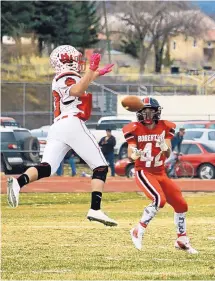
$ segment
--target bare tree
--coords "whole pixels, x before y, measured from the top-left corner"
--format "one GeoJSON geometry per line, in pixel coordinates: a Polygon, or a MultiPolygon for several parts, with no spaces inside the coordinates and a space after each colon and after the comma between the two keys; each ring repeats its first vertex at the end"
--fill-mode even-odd
{"type": "Polygon", "coordinates": [[[156,22],[157,17],[161,14],[166,5],[164,1],[156,2],[152,1],[142,2],[135,2],[130,1],[121,3],[120,7],[121,13],[119,16],[120,20],[124,23],[128,31],[132,31],[134,35],[138,40],[139,44],[139,52],[140,72],[141,75],[144,72],[146,60],[150,50],[153,45],[153,41],[150,37],[150,29],[153,29],[152,25],[156,22]]]}
{"type": "Polygon", "coordinates": [[[192,10],[189,3],[181,1],[128,1],[126,2],[120,2],[114,5],[114,10],[120,22],[120,26],[115,23],[112,29],[110,29],[110,33],[119,33],[124,34],[124,37],[129,41],[131,37],[140,43],[138,47],[139,51],[140,74],[144,72],[146,61],[150,50],[154,45],[155,57],[155,72],[161,72],[161,68],[163,56],[164,47],[167,42],[170,35],[173,36],[183,32],[187,34],[199,34],[198,22],[200,21],[200,14],[197,15],[198,11],[192,10]]]}
{"type": "Polygon", "coordinates": [[[169,1],[166,11],[157,18],[155,23],[150,30],[151,35],[153,39],[153,43],[155,55],[155,72],[159,73],[161,72],[161,68],[163,61],[163,55],[164,47],[167,43],[170,36],[176,36],[179,34],[183,34],[187,36],[199,37],[202,33],[205,28],[203,21],[203,15],[199,11],[193,10],[185,10],[178,6],[176,2],[170,3],[169,1]]]}

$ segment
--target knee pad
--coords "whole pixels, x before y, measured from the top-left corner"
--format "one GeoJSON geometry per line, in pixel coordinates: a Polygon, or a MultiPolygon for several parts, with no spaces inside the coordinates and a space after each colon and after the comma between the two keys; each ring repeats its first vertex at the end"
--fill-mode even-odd
{"type": "Polygon", "coordinates": [[[96,168],[93,171],[92,179],[98,179],[103,181],[104,182],[106,181],[106,177],[108,172],[108,166],[100,166],[96,168]]]}
{"type": "Polygon", "coordinates": [[[49,177],[51,174],[51,168],[50,164],[49,164],[45,162],[41,163],[37,166],[34,167],[37,169],[38,173],[38,179],[44,178],[45,177],[49,177]]]}

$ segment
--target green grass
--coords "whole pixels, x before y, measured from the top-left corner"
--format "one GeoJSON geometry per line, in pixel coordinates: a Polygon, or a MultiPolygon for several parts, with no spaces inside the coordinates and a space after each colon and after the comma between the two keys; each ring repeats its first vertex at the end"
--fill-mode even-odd
{"type": "Polygon", "coordinates": [[[215,243],[215,194],[206,194],[202,193],[192,194],[185,194],[190,208],[187,218],[188,232],[193,244],[199,251],[199,255],[190,255],[184,252],[175,250],[173,246],[175,237],[175,227],[173,223],[173,211],[169,206],[165,206],[151,223],[144,238],[144,251],[137,251],[133,246],[130,239],[129,230],[139,219],[143,208],[150,202],[140,194],[132,193],[104,193],[103,198],[103,208],[108,214],[119,222],[119,226],[115,228],[105,227],[98,223],[89,222],[84,218],[89,208],[90,194],[75,194],[71,193],[57,194],[25,194],[21,194],[20,206],[16,209],[8,208],[6,201],[6,196],[2,194],[2,279],[7,280],[144,280],[148,279],[153,280],[215,280],[215,257],[214,253],[215,243]]]}

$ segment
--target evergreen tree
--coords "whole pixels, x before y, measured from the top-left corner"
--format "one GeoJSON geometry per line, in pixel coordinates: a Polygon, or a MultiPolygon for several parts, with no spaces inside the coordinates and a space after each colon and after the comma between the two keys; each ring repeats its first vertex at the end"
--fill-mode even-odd
{"type": "Polygon", "coordinates": [[[78,47],[86,48],[91,46],[98,41],[97,35],[99,24],[99,18],[96,13],[96,2],[62,1],[18,1],[20,2],[12,1],[2,1],[2,36],[5,35],[12,36],[19,45],[21,37],[32,32],[38,40],[38,48],[40,56],[44,46],[51,46],[51,44],[57,45],[68,44],[78,47]]]}
{"type": "Polygon", "coordinates": [[[29,1],[19,1],[21,2],[13,1],[2,1],[1,4],[1,36],[7,35],[8,36],[12,36],[18,45],[19,43],[20,45],[20,40],[22,36],[25,36],[25,34],[31,32],[31,29],[32,15],[34,15],[34,6],[33,2],[29,1]]]}

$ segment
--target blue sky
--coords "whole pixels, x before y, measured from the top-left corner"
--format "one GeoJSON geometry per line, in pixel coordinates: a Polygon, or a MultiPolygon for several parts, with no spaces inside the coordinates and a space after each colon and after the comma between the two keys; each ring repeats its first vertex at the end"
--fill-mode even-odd
{"type": "Polygon", "coordinates": [[[215,14],[215,1],[192,1],[195,5],[199,6],[200,9],[207,14],[215,14]]]}

